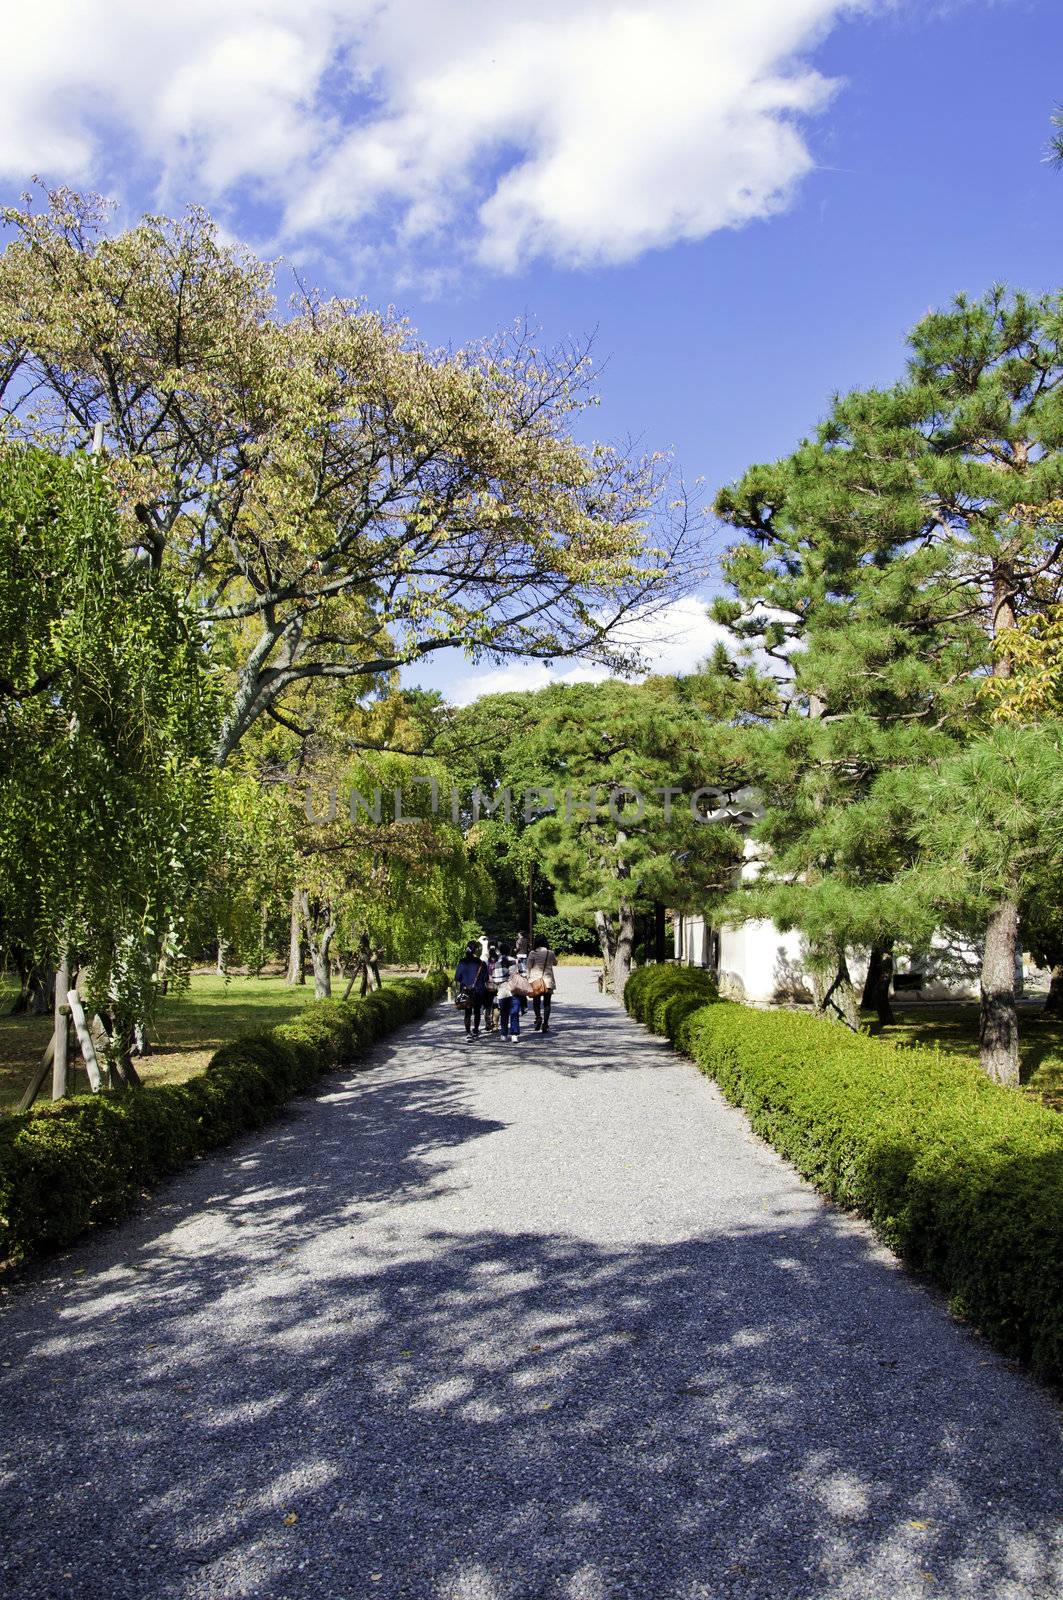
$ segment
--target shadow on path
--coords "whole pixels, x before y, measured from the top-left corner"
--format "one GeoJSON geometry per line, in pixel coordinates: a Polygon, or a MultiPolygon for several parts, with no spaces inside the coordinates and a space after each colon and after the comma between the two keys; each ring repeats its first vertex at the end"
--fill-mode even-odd
{"type": "MultiPolygon", "coordinates": [[[[608,1246],[573,1233],[437,1224],[450,1196],[469,1204],[469,1157],[507,1131],[476,1097],[497,1066],[486,1052],[454,1063],[453,1016],[439,1013],[377,1053],[374,1075],[356,1077],[173,1183],[141,1217],[27,1276],[8,1300],[0,1381],[5,1433],[0,1478],[4,1576],[14,1595],[95,1597],[460,1597],[465,1600],[739,1597],[1057,1597],[1063,1583],[1059,1441],[1052,1401],[955,1326],[878,1251],[828,1208],[776,1198],[740,1225],[675,1242],[608,1246]]],[[[565,1075],[664,1064],[647,1038],[589,1005],[601,1032],[534,1064],[565,1075]]]]}

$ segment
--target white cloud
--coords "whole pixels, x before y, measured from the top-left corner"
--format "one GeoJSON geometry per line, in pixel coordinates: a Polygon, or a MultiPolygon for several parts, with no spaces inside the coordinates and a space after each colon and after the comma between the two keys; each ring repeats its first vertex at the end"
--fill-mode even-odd
{"type": "Polygon", "coordinates": [[[541,661],[514,661],[498,668],[478,670],[459,679],[445,696],[453,705],[464,706],[486,695],[515,692],[531,693],[554,684],[599,681],[609,676],[606,669],[587,663],[558,668],[541,661]]]}
{"type": "Polygon", "coordinates": [[[406,254],[474,256],[488,268],[509,270],[538,255],[573,264],[632,259],[644,251],[769,215],[785,205],[812,162],[800,121],[826,104],[834,88],[802,58],[842,14],[890,0],[540,0],[533,10],[488,0],[183,0],[179,7],[143,5],[143,0],[37,0],[5,17],[4,87],[0,103],[0,172],[17,181],[38,170],[52,181],[121,185],[129,171],[128,146],[157,183],[162,204],[190,197],[238,211],[247,193],[271,214],[279,241],[289,245],[316,235],[388,238],[406,254]]]}
{"type": "MultiPolygon", "coordinates": [[[[649,617],[624,624],[612,633],[616,642],[639,649],[648,673],[683,675],[692,673],[704,662],[719,641],[732,638],[725,629],[708,618],[706,601],[690,596],[674,602],[649,617]]],[[[554,665],[542,661],[513,662],[496,668],[477,670],[459,679],[445,692],[449,701],[464,706],[485,695],[515,691],[533,692],[553,684],[601,681],[613,675],[607,668],[586,662],[561,661],[554,665]]]]}
{"type": "Polygon", "coordinates": [[[707,600],[695,596],[688,596],[670,603],[643,619],[632,619],[612,631],[615,642],[636,648],[644,658],[648,672],[679,675],[692,673],[706,660],[718,642],[734,641],[728,631],[709,617],[707,600]]]}

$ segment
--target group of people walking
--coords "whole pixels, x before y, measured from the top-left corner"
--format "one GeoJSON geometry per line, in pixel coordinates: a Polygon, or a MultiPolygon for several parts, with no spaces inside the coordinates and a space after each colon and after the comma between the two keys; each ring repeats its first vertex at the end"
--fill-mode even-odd
{"type": "Polygon", "coordinates": [[[492,944],[486,936],[469,942],[455,972],[454,986],[455,1004],[463,1011],[465,1032],[470,1039],[497,1030],[504,1042],[519,1042],[521,1017],[526,1014],[530,998],[534,1013],[534,1032],[548,1033],[555,984],[556,957],[544,938],[537,939],[529,952],[527,939],[521,933],[512,947],[506,942],[492,944]]]}

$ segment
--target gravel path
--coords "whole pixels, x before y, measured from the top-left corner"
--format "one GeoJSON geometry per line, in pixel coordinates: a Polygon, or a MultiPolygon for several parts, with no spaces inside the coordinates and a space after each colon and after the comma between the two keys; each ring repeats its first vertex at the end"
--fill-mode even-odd
{"type": "Polygon", "coordinates": [[[8,1285],[0,1329],[0,1575],[13,1595],[200,1600],[231,1596],[531,1600],[962,1596],[1058,1598],[1063,1591],[1063,1451],[1055,1402],[965,1331],[856,1224],[819,1201],[694,1070],[598,996],[588,970],[562,969],[555,1033],[505,1048],[495,1037],[464,1044],[457,1014],[443,1006],[376,1049],[373,1071],[329,1080],[328,1093],[295,1103],[281,1121],[206,1160],[159,1192],[139,1216],[8,1285]]]}

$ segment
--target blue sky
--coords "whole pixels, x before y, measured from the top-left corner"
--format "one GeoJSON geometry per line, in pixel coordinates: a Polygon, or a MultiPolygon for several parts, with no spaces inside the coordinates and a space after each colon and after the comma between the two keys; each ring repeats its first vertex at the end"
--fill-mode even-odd
{"type": "MultiPolygon", "coordinates": [[[[190,0],[168,17],[130,0],[42,0],[4,22],[11,35],[0,114],[0,190],[13,197],[31,173],[115,194],[126,214],[201,199],[239,236],[272,254],[284,252],[326,289],[399,304],[431,342],[461,342],[528,315],[549,340],[593,332],[605,369],[593,431],[672,450],[686,477],[720,485],[753,461],[786,453],[823,412],[833,390],[888,381],[902,363],[904,331],[929,307],[1000,280],[1032,290],[1059,288],[1063,273],[1063,176],[1042,162],[1051,110],[1063,97],[1063,9],[1058,0],[963,0],[937,5],[880,0],[849,6],[831,0],[542,0],[530,9],[477,0],[190,0]]],[[[665,666],[691,665],[702,645],[697,607],[678,613],[665,666]]],[[[411,675],[465,695],[489,679],[458,658],[411,675]]]]}

